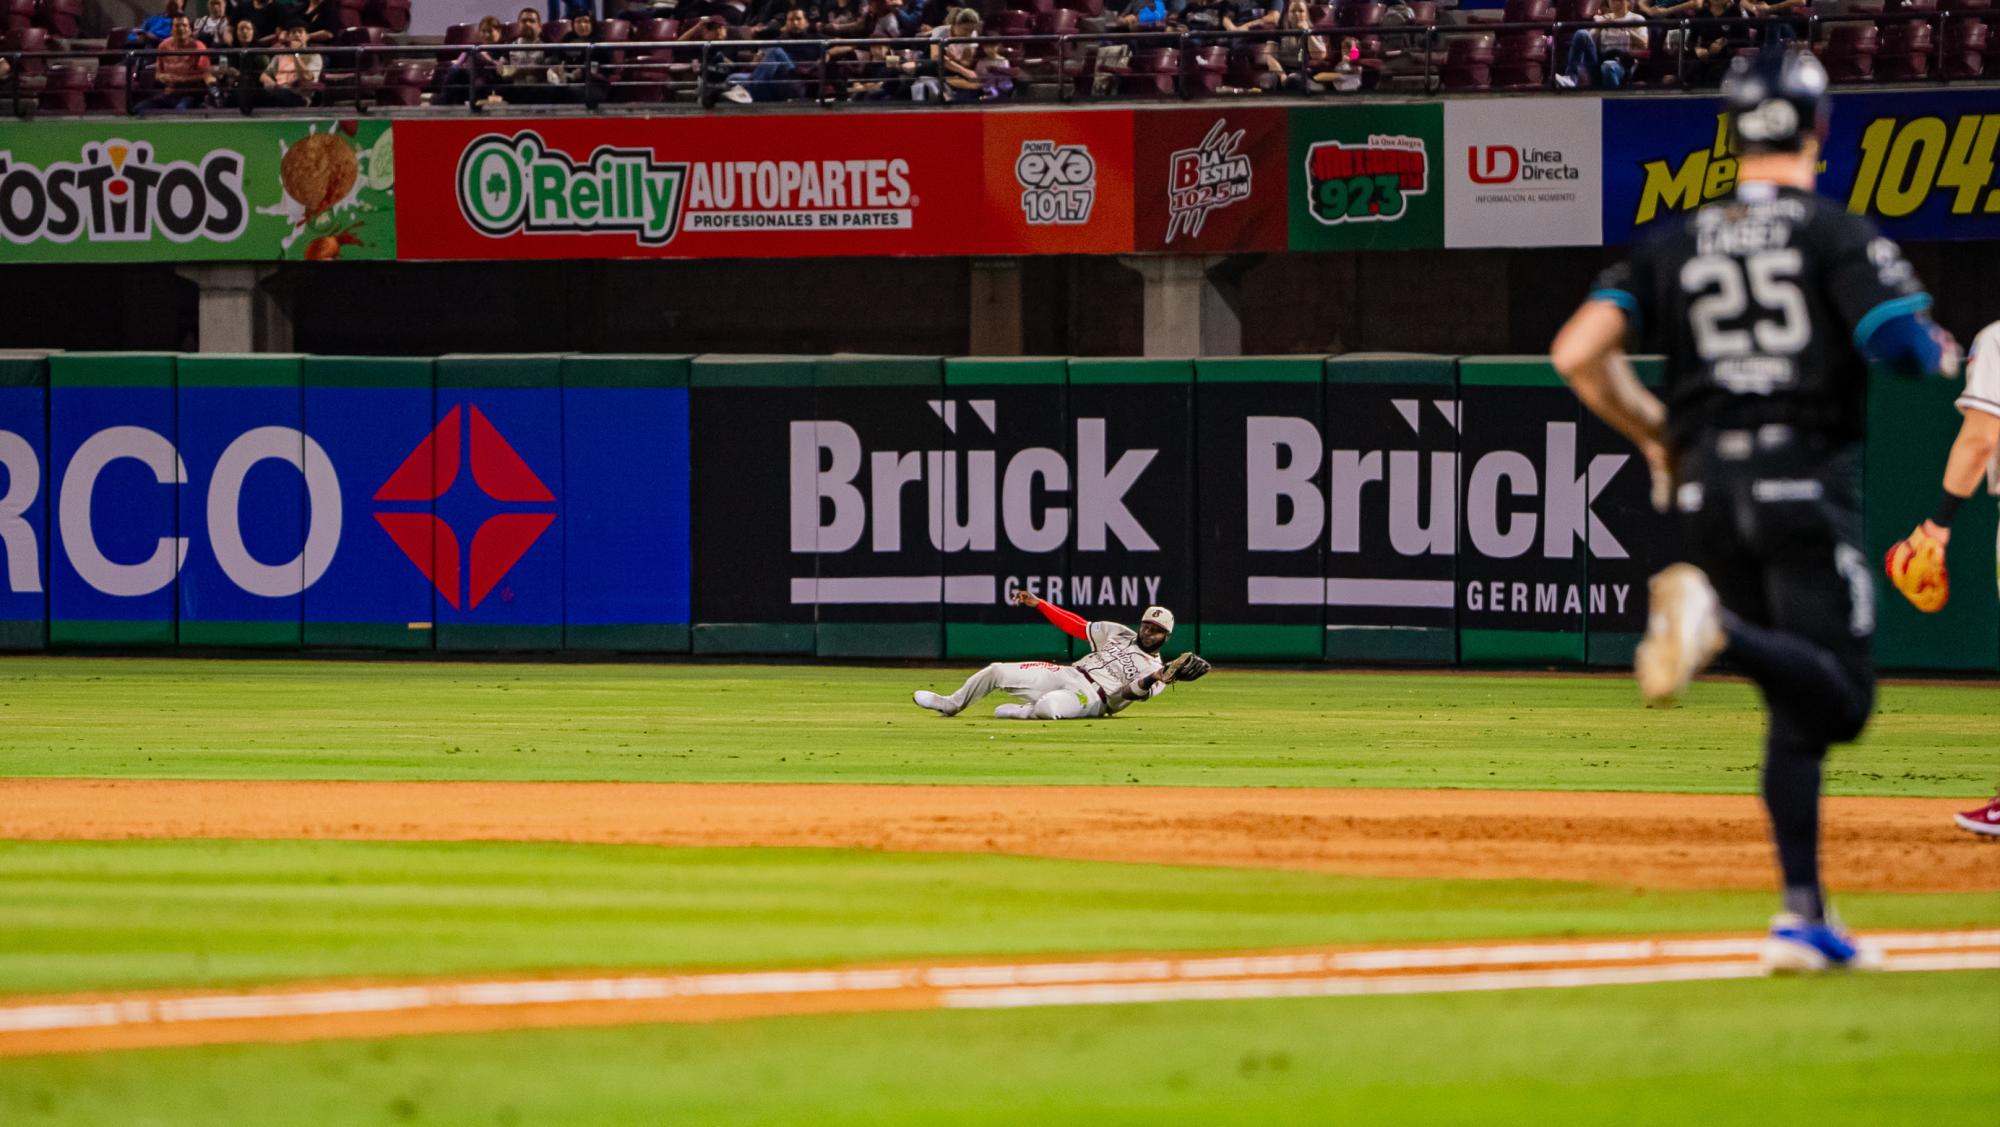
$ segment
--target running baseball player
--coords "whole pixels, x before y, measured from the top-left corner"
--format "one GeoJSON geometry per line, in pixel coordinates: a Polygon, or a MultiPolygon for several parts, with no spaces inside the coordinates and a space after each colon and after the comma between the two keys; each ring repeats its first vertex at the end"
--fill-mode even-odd
{"type": "MultiPolygon", "coordinates": [[[[1962,503],[1970,498],[1984,475],[1991,493],[2000,497],[2000,321],[1984,327],[1975,337],[1967,362],[1965,387],[1955,404],[1962,416],[1961,427],[1948,455],[1936,512],[1888,551],[1884,567],[1893,585],[1920,611],[1935,613],[1946,605],[1950,591],[1946,557],[1952,524],[1962,503]]],[[[1955,824],[1974,834],[2000,839],[2000,794],[1981,807],[1954,816],[1955,824]]],[[[2000,543],[1996,543],[1996,578],[2000,578],[2000,543]]]]}
{"type": "Polygon", "coordinates": [[[1164,607],[1151,606],[1143,613],[1138,630],[1110,621],[1091,622],[1023,590],[1012,597],[1018,605],[1035,608],[1064,632],[1087,641],[1093,652],[1071,665],[1039,661],[990,664],[972,675],[956,692],[948,696],[920,689],[913,694],[915,704],[950,718],[996,690],[1010,694],[1018,702],[995,707],[996,718],[1015,720],[1066,720],[1112,716],[1132,704],[1160,694],[1167,684],[1197,680],[1211,670],[1210,664],[1191,652],[1164,662],[1158,654],[1176,625],[1173,614],[1164,607]]]}
{"type": "Polygon", "coordinates": [[[1827,75],[1812,54],[1775,50],[1735,60],[1723,90],[1739,182],[1732,193],[1672,222],[1605,274],[1553,343],[1551,360],[1587,407],[1638,445],[1655,475],[1655,503],[1677,513],[1684,559],[1651,579],[1648,627],[1634,662],[1641,694],[1650,704],[1670,701],[1718,654],[1759,685],[1768,714],[1761,782],[1781,876],[1783,910],[1773,921],[1761,954],[1767,971],[1805,971],[1864,965],[1864,956],[1830,913],[1819,877],[1819,807],[1823,761],[1831,745],[1856,739],[1874,710],[1873,581],[1860,546],[1859,469],[1870,358],[1905,376],[1957,373],[1957,345],[1927,317],[1931,301],[1896,245],[1813,189],[1827,118],[1827,75]],[[1628,333],[1667,356],[1665,402],[1640,386],[1622,352],[1628,333]]]}

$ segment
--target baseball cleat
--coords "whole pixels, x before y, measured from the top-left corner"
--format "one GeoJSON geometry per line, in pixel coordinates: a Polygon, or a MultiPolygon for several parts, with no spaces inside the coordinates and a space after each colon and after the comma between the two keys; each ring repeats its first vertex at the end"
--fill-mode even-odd
{"type": "Polygon", "coordinates": [[[1006,720],[1031,720],[1035,718],[1033,705],[1013,703],[996,706],[994,713],[996,718],[1006,720]]]}
{"type": "Polygon", "coordinates": [[[1972,833],[1986,837],[2000,839],[2000,794],[1978,809],[1954,815],[1954,822],[1960,827],[1972,833]]]}
{"type": "Polygon", "coordinates": [[[1767,974],[1812,973],[1844,969],[1878,969],[1881,957],[1874,950],[1857,944],[1834,919],[1813,923],[1796,914],[1785,913],[1775,916],[1760,953],[1760,965],[1767,974]]]}
{"type": "Polygon", "coordinates": [[[1727,642],[1720,624],[1720,603],[1704,572],[1689,564],[1674,564],[1654,576],[1649,583],[1649,615],[1646,633],[1635,654],[1635,673],[1644,702],[1651,707],[1668,704],[1684,692],[1694,676],[1703,670],[1722,650],[1727,642]]]}
{"type": "Polygon", "coordinates": [[[913,700],[916,705],[939,713],[944,716],[949,717],[955,715],[957,711],[946,697],[927,690],[918,690],[913,693],[913,700]]]}

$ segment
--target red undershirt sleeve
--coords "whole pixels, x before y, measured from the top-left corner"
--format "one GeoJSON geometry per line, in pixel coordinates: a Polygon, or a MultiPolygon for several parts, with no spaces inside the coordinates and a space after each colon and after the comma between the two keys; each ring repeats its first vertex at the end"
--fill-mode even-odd
{"type": "Polygon", "coordinates": [[[1088,621],[1081,616],[1061,608],[1046,600],[1042,600],[1037,605],[1037,609],[1053,624],[1071,636],[1088,640],[1088,621]]]}

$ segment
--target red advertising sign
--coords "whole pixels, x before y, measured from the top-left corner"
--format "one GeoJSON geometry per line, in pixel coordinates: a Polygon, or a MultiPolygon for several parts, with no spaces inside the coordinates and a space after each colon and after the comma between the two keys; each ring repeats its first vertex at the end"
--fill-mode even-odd
{"type": "Polygon", "coordinates": [[[1131,115],[1127,110],[1083,113],[898,113],[399,122],[399,251],[404,259],[662,258],[1073,253],[1114,253],[1132,248],[1131,115]]]}
{"type": "Polygon", "coordinates": [[[1234,108],[1226,109],[1142,113],[1134,146],[1135,240],[1137,250],[1182,253],[1215,253],[1285,249],[1287,241],[1287,112],[1281,108],[1234,108]]]}

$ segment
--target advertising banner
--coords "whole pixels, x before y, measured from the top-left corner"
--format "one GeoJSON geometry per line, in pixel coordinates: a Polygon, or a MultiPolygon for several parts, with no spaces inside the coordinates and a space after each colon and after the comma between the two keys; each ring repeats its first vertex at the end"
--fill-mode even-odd
{"type": "MultiPolygon", "coordinates": [[[[1450,357],[1354,354],[1330,358],[1325,364],[1326,400],[1322,458],[1327,466],[1324,495],[1326,562],[1325,581],[1319,594],[1325,604],[1325,656],[1330,660],[1448,664],[1457,659],[1461,414],[1456,361],[1450,357]]],[[[1300,499],[1307,505],[1319,504],[1320,494],[1306,489],[1300,499]]],[[[1298,599],[1303,603],[1313,593],[1297,584],[1298,599]]]]}
{"type": "Polygon", "coordinates": [[[1552,99],[1452,99],[1444,105],[1445,246],[1465,247],[1596,245],[1601,241],[1602,117],[1598,100],[1552,99]]]}
{"type": "Polygon", "coordinates": [[[50,357],[50,473],[44,484],[54,517],[50,548],[50,643],[56,645],[171,645],[175,640],[175,579],[188,545],[178,531],[177,487],[187,481],[186,467],[175,446],[175,356],[161,353],[61,353],[50,357]]]}
{"type": "Polygon", "coordinates": [[[970,503],[992,508],[998,517],[990,532],[943,556],[945,592],[945,643],[947,658],[1026,660],[1066,657],[1068,639],[1034,612],[1010,604],[1012,593],[1022,589],[1050,596],[1065,584],[1074,587],[1071,546],[1075,515],[1068,453],[1072,431],[1066,393],[1068,361],[1060,357],[954,358],[945,360],[942,408],[951,455],[969,466],[986,466],[981,475],[992,479],[970,503]]]}
{"type": "Polygon", "coordinates": [[[690,356],[568,356],[562,360],[563,479],[566,520],[564,543],[564,649],[685,653],[689,649],[690,597],[690,452],[688,444],[690,356]]]}
{"type": "Polygon", "coordinates": [[[1233,253],[1285,250],[1287,235],[1288,112],[1282,109],[1233,107],[1226,112],[1199,110],[1135,114],[1133,161],[1135,250],[1175,253],[1233,253]]]}
{"type": "Polygon", "coordinates": [[[282,119],[226,122],[48,122],[0,127],[0,262],[136,262],[140,261],[393,259],[397,256],[393,133],[387,121],[282,119]]]}
{"type": "Polygon", "coordinates": [[[47,540],[46,464],[46,359],[40,354],[19,353],[0,355],[0,577],[0,649],[38,649],[46,644],[47,584],[44,550],[47,540]]]}
{"type": "Polygon", "coordinates": [[[1443,111],[1441,104],[1375,105],[1294,109],[1290,115],[1289,225],[1291,250],[1330,250],[1434,248],[1444,246],[1445,191],[1442,185],[1443,111]]]}
{"type": "Polygon", "coordinates": [[[1008,254],[1061,253],[1120,253],[1132,250],[1134,206],[1134,114],[1128,110],[1073,110],[1061,112],[979,114],[984,162],[977,182],[955,185],[952,194],[967,199],[985,198],[984,222],[958,233],[969,253],[1008,254]]]}
{"type": "Polygon", "coordinates": [[[1324,546],[1326,457],[1320,435],[1324,362],[1317,356],[1198,359],[1195,447],[1201,459],[1196,491],[1202,653],[1213,657],[1318,661],[1324,650],[1324,546]]]}
{"type": "MultiPolygon", "coordinates": [[[[1875,220],[1886,235],[1898,239],[1958,240],[2000,238],[2000,180],[1995,177],[1995,152],[2000,143],[2000,90],[1955,89],[1835,95],[1819,185],[1820,192],[1875,220]]],[[[1605,99],[1603,105],[1605,177],[1603,233],[1606,244],[1630,243],[1656,221],[1728,194],[1735,186],[1736,162],[1727,154],[1725,124],[1719,101],[1712,99],[1605,99]]]]}
{"type": "Polygon", "coordinates": [[[178,579],[180,645],[296,647],[302,644],[303,590],[322,574],[340,539],[341,502],[338,480],[323,450],[302,433],[301,362],[298,356],[200,356],[178,358],[175,444],[188,471],[185,485],[178,492],[180,533],[187,546],[178,579]]]}

